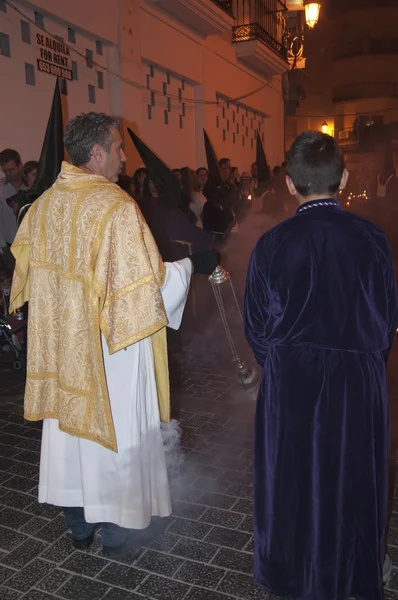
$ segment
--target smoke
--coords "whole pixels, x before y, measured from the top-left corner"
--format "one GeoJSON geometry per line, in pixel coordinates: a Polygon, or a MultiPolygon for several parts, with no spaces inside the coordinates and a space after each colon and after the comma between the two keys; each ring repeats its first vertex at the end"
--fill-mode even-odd
{"type": "MultiPolygon", "coordinates": [[[[221,364],[230,370],[233,375],[235,371],[235,367],[232,361],[233,357],[227,339],[211,286],[205,277],[199,276],[193,278],[191,294],[188,303],[187,314],[182,326],[182,351],[179,359],[183,360],[186,353],[195,356],[202,365],[213,365],[216,370],[221,364]],[[190,309],[193,299],[195,304],[195,317],[190,309]],[[193,331],[198,335],[189,335],[193,331]]],[[[279,222],[275,217],[261,213],[250,213],[239,225],[238,231],[230,234],[229,238],[221,253],[221,265],[229,272],[241,312],[243,308],[246,277],[249,260],[255,244],[262,234],[279,222]]],[[[229,283],[225,282],[220,287],[227,319],[239,356],[249,364],[253,364],[254,359],[245,339],[241,317],[237,309],[229,283]]]]}
{"type": "MultiPolygon", "coordinates": [[[[172,362],[171,377],[177,388],[176,394],[183,403],[182,410],[191,411],[187,421],[183,416],[182,430],[176,421],[161,428],[165,445],[174,516],[186,516],[180,512],[188,509],[183,503],[201,503],[202,494],[223,493],[226,489],[224,480],[220,477],[225,469],[214,464],[222,456],[237,457],[237,450],[232,441],[224,443],[214,439],[219,435],[229,438],[227,423],[231,420],[241,424],[242,431],[246,425],[251,432],[251,419],[254,411],[258,388],[243,390],[236,376],[236,368],[211,286],[206,277],[198,276],[193,278],[193,285],[181,331],[181,347],[172,351],[172,362]],[[219,386],[225,386],[225,393],[228,397],[227,413],[218,414],[210,399],[205,400],[199,391],[193,398],[179,387],[184,378],[203,383],[203,370],[209,373],[209,379],[219,386]]],[[[241,312],[243,305],[247,268],[253,248],[262,234],[279,222],[275,216],[258,213],[249,213],[246,219],[240,224],[237,232],[231,234],[227,243],[223,249],[221,263],[224,268],[229,271],[241,312]]],[[[250,365],[255,365],[255,360],[245,339],[241,317],[235,303],[230,286],[228,282],[220,285],[229,326],[240,357],[250,365]]]]}
{"type": "Polygon", "coordinates": [[[168,423],[161,423],[161,429],[165,451],[167,467],[170,479],[178,476],[182,465],[184,461],[184,455],[181,449],[180,443],[181,439],[182,431],[178,421],[173,419],[168,423]]]}

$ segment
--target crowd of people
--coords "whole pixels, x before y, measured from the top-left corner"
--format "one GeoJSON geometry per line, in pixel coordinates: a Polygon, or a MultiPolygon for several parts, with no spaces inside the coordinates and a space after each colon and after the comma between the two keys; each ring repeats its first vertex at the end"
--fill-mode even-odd
{"type": "MultiPolygon", "coordinates": [[[[252,163],[250,174],[246,173],[241,176],[237,167],[232,166],[230,158],[222,158],[219,162],[220,183],[215,186],[210,183],[208,168],[200,167],[196,171],[188,167],[171,169],[181,188],[181,201],[174,207],[164,205],[154,184],[151,180],[147,168],[143,166],[137,169],[132,177],[128,175],[120,175],[117,184],[135,200],[151,229],[163,257],[167,260],[175,260],[186,256],[195,249],[205,249],[213,246],[230,232],[236,230],[239,218],[258,194],[264,211],[285,212],[289,196],[285,185],[286,163],[275,167],[269,181],[259,183],[257,164],[252,163]]],[[[0,271],[10,277],[14,263],[10,248],[15,236],[18,226],[30,205],[26,200],[26,193],[34,184],[39,162],[32,160],[23,163],[19,153],[12,149],[5,149],[0,154],[0,167],[3,177],[0,181],[0,271]]]]}

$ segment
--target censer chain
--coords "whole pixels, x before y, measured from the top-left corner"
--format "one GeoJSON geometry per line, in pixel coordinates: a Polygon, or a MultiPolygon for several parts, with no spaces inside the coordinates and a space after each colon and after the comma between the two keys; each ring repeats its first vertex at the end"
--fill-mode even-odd
{"type": "Polygon", "coordinates": [[[238,301],[234,287],[230,276],[228,277],[234,299],[242,324],[243,324],[243,318],[239,303],[238,302],[238,301]]]}
{"type": "Polygon", "coordinates": [[[220,286],[212,283],[213,293],[214,293],[219,311],[228,341],[231,349],[231,351],[235,361],[238,362],[240,361],[230,330],[226,317],[224,305],[220,288],[220,286]]]}

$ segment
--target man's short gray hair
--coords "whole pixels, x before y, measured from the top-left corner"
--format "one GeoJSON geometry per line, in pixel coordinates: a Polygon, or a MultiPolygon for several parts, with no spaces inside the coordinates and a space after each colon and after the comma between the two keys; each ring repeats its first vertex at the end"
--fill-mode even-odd
{"type": "Polygon", "coordinates": [[[120,130],[120,125],[118,121],[105,113],[90,112],[79,115],[70,121],[66,128],[64,138],[64,143],[70,158],[73,165],[78,166],[86,164],[89,162],[93,146],[97,144],[104,148],[108,152],[111,144],[109,139],[111,127],[120,130]]]}

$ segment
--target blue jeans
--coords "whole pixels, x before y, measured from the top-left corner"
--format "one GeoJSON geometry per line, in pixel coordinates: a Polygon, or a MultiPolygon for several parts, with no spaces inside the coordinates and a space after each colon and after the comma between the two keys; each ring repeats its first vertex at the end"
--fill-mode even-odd
{"type": "MultiPolygon", "coordinates": [[[[83,540],[91,536],[97,524],[87,523],[84,516],[84,509],[81,507],[64,507],[63,510],[66,520],[68,528],[71,530],[73,539],[78,540],[83,540]]],[[[121,545],[125,542],[129,530],[112,523],[101,523],[101,536],[103,545],[109,547],[117,547],[121,545]]]]}

